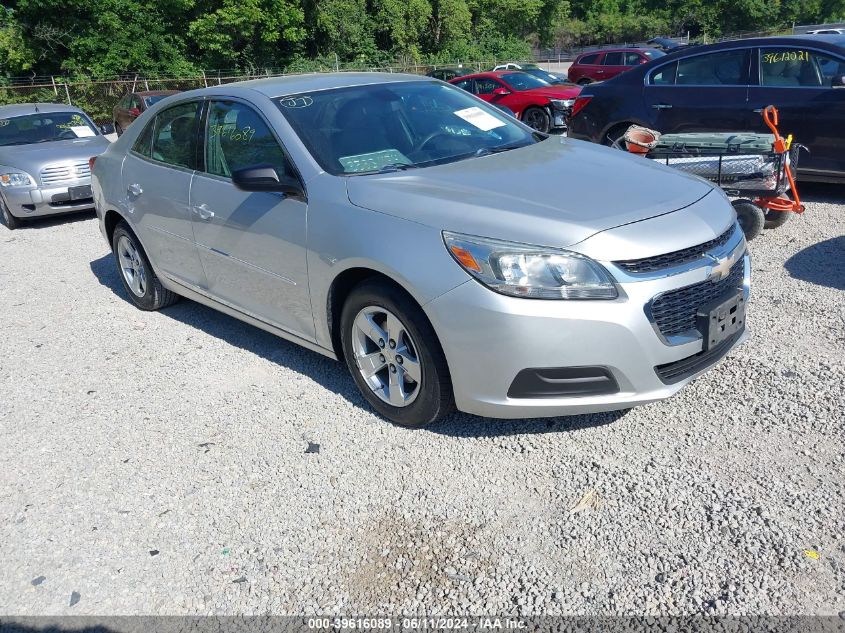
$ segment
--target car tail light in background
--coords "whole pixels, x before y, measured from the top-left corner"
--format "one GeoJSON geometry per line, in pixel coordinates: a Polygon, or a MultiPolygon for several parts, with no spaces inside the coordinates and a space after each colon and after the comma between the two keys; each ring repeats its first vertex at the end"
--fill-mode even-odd
{"type": "Polygon", "coordinates": [[[142,111],[138,108],[132,108],[129,110],[129,114],[134,117],[136,117],[140,116],[141,112],[142,111]]]}
{"type": "Polygon", "coordinates": [[[575,100],[572,110],[571,117],[575,117],[593,98],[592,96],[578,96],[575,100]]]}
{"type": "Polygon", "coordinates": [[[93,172],[95,162],[97,157],[93,157],[89,158],[88,162],[90,171],[93,172]]]}

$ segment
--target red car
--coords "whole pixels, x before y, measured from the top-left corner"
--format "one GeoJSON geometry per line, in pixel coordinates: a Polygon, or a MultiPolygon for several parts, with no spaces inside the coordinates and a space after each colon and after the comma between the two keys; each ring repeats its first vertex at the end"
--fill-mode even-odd
{"type": "Polygon", "coordinates": [[[511,70],[486,72],[454,78],[451,83],[472,93],[495,106],[511,110],[517,118],[536,130],[546,133],[555,128],[565,128],[575,98],[580,94],[581,88],[577,86],[552,85],[543,80],[524,72],[511,70]]]}
{"type": "Polygon", "coordinates": [[[580,55],[570,67],[568,71],[568,77],[571,82],[583,85],[610,79],[634,67],[666,55],[662,51],[650,48],[622,48],[588,52],[580,55]]]}
{"type": "Polygon", "coordinates": [[[139,115],[155,103],[171,95],[181,92],[177,90],[154,90],[125,94],[113,109],[113,118],[115,131],[119,137],[123,132],[139,115]]]}

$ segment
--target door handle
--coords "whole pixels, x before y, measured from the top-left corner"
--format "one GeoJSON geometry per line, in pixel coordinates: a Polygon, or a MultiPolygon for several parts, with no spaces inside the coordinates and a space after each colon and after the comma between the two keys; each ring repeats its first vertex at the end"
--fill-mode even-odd
{"type": "Polygon", "coordinates": [[[673,108],[673,106],[669,104],[654,104],[650,107],[660,110],[669,109],[673,108]]]}
{"type": "Polygon", "coordinates": [[[127,189],[128,192],[131,196],[136,197],[140,196],[143,192],[142,188],[138,183],[134,183],[129,185],[127,189]]]}
{"type": "Polygon", "coordinates": [[[198,214],[201,219],[206,220],[211,219],[215,215],[213,211],[210,210],[206,204],[202,204],[194,207],[194,211],[198,214]]]}
{"type": "Polygon", "coordinates": [[[764,110],[763,108],[761,108],[753,110],[754,113],[758,114],[762,114],[764,110]]]}

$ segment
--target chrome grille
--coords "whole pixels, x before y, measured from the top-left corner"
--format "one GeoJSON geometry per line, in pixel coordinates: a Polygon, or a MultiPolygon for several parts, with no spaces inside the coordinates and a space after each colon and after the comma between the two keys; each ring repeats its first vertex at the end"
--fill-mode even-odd
{"type": "Polygon", "coordinates": [[[708,251],[722,246],[728,242],[735,229],[733,224],[729,229],[717,238],[695,246],[664,254],[640,259],[619,261],[613,263],[625,271],[634,274],[643,274],[657,271],[695,261],[708,251]]]}
{"type": "Polygon", "coordinates": [[[40,178],[43,185],[48,185],[77,180],[90,177],[90,168],[87,160],[73,163],[66,163],[49,165],[43,168],[40,173],[40,178]]]}
{"type": "Polygon", "coordinates": [[[744,261],[741,257],[731,269],[727,277],[716,281],[710,280],[665,293],[652,300],[650,304],[650,311],[653,319],[662,334],[667,337],[679,335],[697,329],[697,313],[699,309],[726,294],[732,289],[738,289],[742,287],[744,275],[744,261]]]}

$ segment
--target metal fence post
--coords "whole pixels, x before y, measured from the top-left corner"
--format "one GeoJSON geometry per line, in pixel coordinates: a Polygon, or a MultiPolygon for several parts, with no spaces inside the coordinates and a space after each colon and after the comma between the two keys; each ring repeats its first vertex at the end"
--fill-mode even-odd
{"type": "Polygon", "coordinates": [[[72,105],[72,102],[67,83],[64,83],[64,86],[68,105],[72,105]]]}

